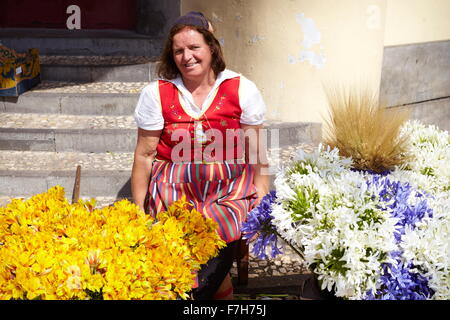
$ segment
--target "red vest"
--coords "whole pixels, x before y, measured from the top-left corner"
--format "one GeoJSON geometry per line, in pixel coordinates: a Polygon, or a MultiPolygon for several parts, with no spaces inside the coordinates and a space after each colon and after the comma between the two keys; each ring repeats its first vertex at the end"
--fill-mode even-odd
{"type": "Polygon", "coordinates": [[[166,160],[174,162],[208,162],[239,159],[243,159],[243,149],[241,133],[240,117],[242,112],[239,101],[239,93],[240,76],[223,81],[220,85],[213,101],[198,117],[193,117],[187,114],[179,100],[178,90],[174,84],[167,81],[159,80],[159,88],[164,126],[157,149],[157,159],[166,160]]]}

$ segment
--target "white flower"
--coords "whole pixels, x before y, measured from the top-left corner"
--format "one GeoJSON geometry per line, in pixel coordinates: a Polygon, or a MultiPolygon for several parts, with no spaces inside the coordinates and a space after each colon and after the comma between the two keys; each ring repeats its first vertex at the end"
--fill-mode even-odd
{"type": "Polygon", "coordinates": [[[275,179],[274,183],[277,187],[276,188],[277,197],[280,201],[287,200],[291,200],[295,198],[295,193],[291,186],[288,183],[285,177],[285,173],[282,171],[278,173],[275,179]]]}
{"type": "Polygon", "coordinates": [[[426,126],[417,121],[409,121],[401,128],[401,134],[409,136],[409,145],[408,154],[412,159],[400,169],[410,170],[419,175],[429,178],[432,185],[427,185],[424,178],[415,177],[422,180],[421,184],[425,186],[425,190],[438,192],[446,190],[450,187],[450,137],[447,131],[440,130],[434,126],[426,126]]]}
{"type": "Polygon", "coordinates": [[[300,150],[296,155],[293,162],[278,172],[275,181],[277,200],[272,207],[273,223],[283,239],[303,252],[306,265],[313,268],[322,284],[322,288],[335,289],[335,295],[352,299],[362,299],[370,289],[374,292],[378,289],[382,263],[395,263],[395,259],[388,254],[395,251],[402,251],[402,261],[411,262],[417,267],[417,271],[430,279],[428,284],[435,292],[434,299],[450,299],[450,139],[448,133],[431,126],[426,127],[418,122],[408,122],[402,129],[401,133],[410,135],[408,154],[412,156],[409,162],[391,172],[387,177],[392,182],[408,183],[417,191],[410,194],[407,202],[412,206],[418,206],[423,199],[419,194],[427,194],[428,207],[432,210],[432,216],[426,216],[414,226],[407,226],[399,244],[394,235],[399,226],[399,219],[392,217],[390,206],[395,200],[380,199],[378,195],[385,187],[381,184],[367,184],[373,177],[368,174],[351,170],[352,159],[339,157],[339,150],[320,145],[313,153],[306,153],[300,150]]]}

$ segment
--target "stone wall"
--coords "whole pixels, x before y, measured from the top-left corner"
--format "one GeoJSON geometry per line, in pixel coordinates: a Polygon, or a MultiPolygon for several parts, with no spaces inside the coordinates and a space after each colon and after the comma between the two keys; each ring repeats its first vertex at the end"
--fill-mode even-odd
{"type": "Polygon", "coordinates": [[[419,120],[427,124],[433,124],[444,130],[450,131],[450,40],[446,41],[441,41],[385,47],[384,52],[380,90],[380,101],[389,107],[406,108],[411,112],[411,118],[419,120]]]}
{"type": "Polygon", "coordinates": [[[167,34],[173,21],[180,15],[180,0],[137,0],[137,20],[136,31],[139,33],[148,35],[153,37],[164,38],[167,34]]]}

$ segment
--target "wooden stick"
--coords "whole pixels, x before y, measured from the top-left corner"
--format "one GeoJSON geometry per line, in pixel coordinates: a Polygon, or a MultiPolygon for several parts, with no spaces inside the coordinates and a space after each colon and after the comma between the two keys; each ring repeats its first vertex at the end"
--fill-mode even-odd
{"type": "Polygon", "coordinates": [[[82,166],[78,165],[76,171],[76,173],[74,185],[72,197],[72,204],[77,203],[79,199],[80,193],[80,187],[81,171],[81,167],[82,166]]]}

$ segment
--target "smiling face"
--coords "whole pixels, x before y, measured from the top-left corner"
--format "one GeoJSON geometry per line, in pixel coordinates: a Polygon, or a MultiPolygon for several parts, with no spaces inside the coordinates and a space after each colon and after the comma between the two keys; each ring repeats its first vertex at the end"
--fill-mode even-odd
{"type": "Polygon", "coordinates": [[[191,80],[198,81],[210,77],[210,75],[214,73],[211,67],[212,57],[211,49],[205,41],[204,36],[196,30],[191,28],[184,28],[173,37],[173,46],[172,44],[173,59],[184,80],[191,80]]]}

